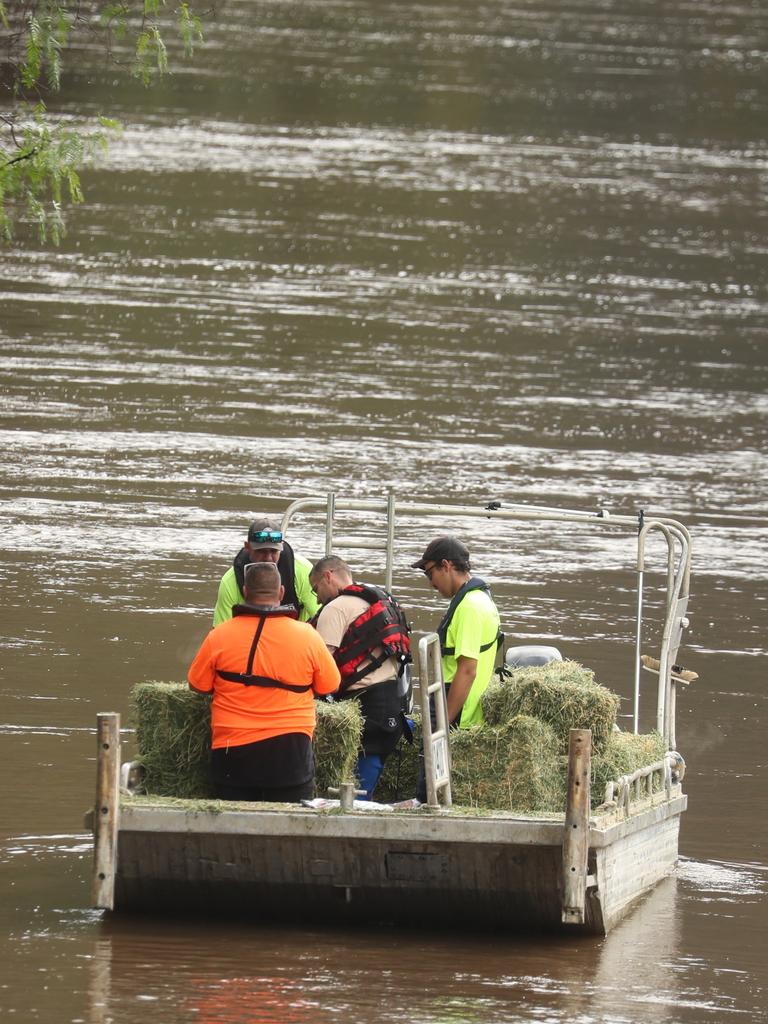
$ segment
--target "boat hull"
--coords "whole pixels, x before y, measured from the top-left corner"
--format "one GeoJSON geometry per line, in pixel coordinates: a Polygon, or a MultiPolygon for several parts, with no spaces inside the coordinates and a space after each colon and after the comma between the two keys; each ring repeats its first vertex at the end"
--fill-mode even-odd
{"type": "Polygon", "coordinates": [[[605,934],[630,910],[635,901],[675,868],[680,817],[687,799],[680,793],[625,818],[600,817],[591,820],[585,922],[577,926],[562,924],[563,820],[461,815],[457,812],[429,814],[318,813],[307,809],[207,811],[127,802],[119,810],[113,910],[217,913],[242,915],[254,921],[279,920],[445,925],[512,930],[563,930],[605,934]]]}

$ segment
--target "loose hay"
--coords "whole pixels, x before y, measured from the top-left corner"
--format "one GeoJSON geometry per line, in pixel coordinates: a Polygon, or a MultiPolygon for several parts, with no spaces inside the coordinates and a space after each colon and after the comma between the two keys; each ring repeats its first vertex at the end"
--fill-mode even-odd
{"type": "MultiPolygon", "coordinates": [[[[481,809],[531,813],[563,812],[565,802],[568,728],[593,729],[592,807],[603,802],[606,783],[663,758],[664,742],[657,733],[642,736],[611,731],[619,698],[594,682],[592,673],[571,661],[515,671],[512,679],[490,685],[482,699],[487,724],[450,732],[453,804],[481,809]],[[511,711],[516,708],[535,708],[535,714],[511,711]]],[[[149,682],[136,685],[132,692],[138,762],[144,767],[144,789],[148,795],[205,801],[213,796],[209,778],[210,725],[210,698],[191,691],[185,684],[149,682]]],[[[321,795],[341,781],[353,778],[362,730],[362,717],[357,700],[332,703],[316,702],[317,724],[314,741],[317,793],[321,795]]],[[[415,796],[422,745],[421,722],[416,713],[413,745],[403,741],[388,759],[373,798],[380,802],[393,802],[415,796]]]]}
{"type": "Polygon", "coordinates": [[[605,748],[612,731],[619,705],[618,696],[595,682],[593,672],[572,661],[567,660],[539,666],[516,669],[508,677],[489,685],[482,697],[482,704],[485,720],[490,725],[500,726],[519,715],[531,716],[551,725],[556,734],[560,753],[567,753],[569,730],[573,728],[589,728],[592,732],[593,752],[600,752],[605,748]]]}
{"type": "MultiPolygon", "coordinates": [[[[592,758],[592,806],[596,807],[603,802],[606,784],[611,781],[615,781],[621,776],[659,761],[664,757],[665,751],[664,741],[659,733],[655,731],[649,734],[636,734],[621,732],[612,733],[604,750],[592,758]]],[[[660,789],[660,781],[654,780],[654,790],[660,789]]]]}
{"type": "Polygon", "coordinates": [[[316,769],[315,782],[317,795],[325,796],[328,788],[338,786],[339,782],[353,779],[362,734],[363,718],[358,700],[346,700],[339,702],[329,703],[316,701],[317,724],[313,743],[316,769]]]}
{"type": "Polygon", "coordinates": [[[452,765],[452,793],[454,803],[467,806],[526,812],[561,811],[564,805],[565,780],[560,766],[555,732],[548,724],[530,716],[520,715],[502,725],[496,726],[481,725],[453,731],[450,738],[452,765]]]}
{"type": "MultiPolygon", "coordinates": [[[[210,698],[192,691],[186,685],[175,683],[145,682],[133,687],[133,717],[136,729],[137,759],[144,768],[143,788],[149,794],[190,799],[204,799],[212,795],[209,773],[210,749],[210,698]]],[[[317,701],[315,705],[317,721],[313,745],[315,755],[317,792],[324,795],[328,787],[353,777],[362,729],[362,717],[356,700],[330,704],[317,701]]]]}

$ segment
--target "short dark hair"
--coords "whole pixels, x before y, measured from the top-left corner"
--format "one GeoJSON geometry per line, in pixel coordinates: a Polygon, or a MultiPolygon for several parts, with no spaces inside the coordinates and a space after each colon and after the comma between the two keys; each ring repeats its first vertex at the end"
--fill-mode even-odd
{"type": "Polygon", "coordinates": [[[349,566],[344,560],[337,556],[333,555],[328,555],[320,558],[312,567],[310,572],[310,576],[316,576],[327,570],[338,572],[351,576],[353,575],[349,566]]]}
{"type": "Polygon", "coordinates": [[[281,578],[276,563],[268,562],[254,562],[246,564],[244,571],[244,587],[246,600],[250,603],[266,603],[254,599],[259,598],[279,598],[279,592],[281,584],[281,578]]]}

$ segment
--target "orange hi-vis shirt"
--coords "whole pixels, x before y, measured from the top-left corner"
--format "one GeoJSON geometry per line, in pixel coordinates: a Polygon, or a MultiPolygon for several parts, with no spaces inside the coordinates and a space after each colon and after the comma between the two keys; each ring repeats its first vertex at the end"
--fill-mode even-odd
{"type": "Polygon", "coordinates": [[[262,617],[258,613],[239,615],[216,626],[206,637],[188,672],[190,688],[205,693],[213,692],[212,713],[212,745],[214,749],[257,742],[288,733],[303,733],[312,738],[316,722],[314,697],[334,692],[340,684],[339,671],[323,640],[311,625],[285,616],[267,616],[258,644],[251,674],[266,676],[294,686],[309,685],[311,689],[297,693],[274,687],[250,686],[221,679],[216,670],[245,674],[251,645],[262,617]]]}

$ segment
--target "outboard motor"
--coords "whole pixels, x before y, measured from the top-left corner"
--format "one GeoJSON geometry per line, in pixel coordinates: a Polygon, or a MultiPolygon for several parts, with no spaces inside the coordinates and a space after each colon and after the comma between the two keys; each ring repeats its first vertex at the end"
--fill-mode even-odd
{"type": "Polygon", "coordinates": [[[562,656],[558,649],[551,646],[529,645],[508,648],[505,655],[505,665],[512,669],[533,666],[540,666],[553,661],[563,661],[562,656]]]}

